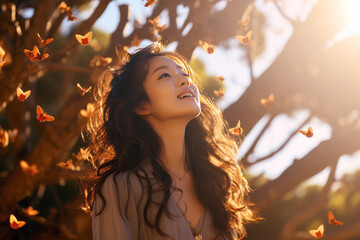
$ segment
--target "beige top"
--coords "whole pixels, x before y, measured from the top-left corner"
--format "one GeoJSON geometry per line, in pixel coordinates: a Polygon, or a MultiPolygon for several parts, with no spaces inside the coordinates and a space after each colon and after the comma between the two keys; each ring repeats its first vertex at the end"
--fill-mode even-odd
{"type": "MultiPolygon", "coordinates": [[[[122,239],[126,240],[139,239],[143,240],[154,239],[171,239],[162,236],[154,229],[150,228],[145,222],[143,216],[143,211],[147,196],[146,191],[142,191],[142,186],[138,178],[133,174],[130,175],[130,188],[127,187],[127,178],[128,172],[122,172],[113,178],[114,174],[110,175],[105,181],[102,187],[102,194],[106,200],[106,207],[99,216],[95,216],[95,212],[99,212],[103,204],[98,194],[95,198],[92,219],[92,226],[93,240],[117,240],[122,239]],[[129,196],[127,215],[125,213],[126,202],[129,196]]],[[[175,198],[171,194],[168,204],[168,208],[173,216],[172,219],[166,215],[164,210],[160,219],[159,225],[161,230],[176,240],[194,240],[195,238],[187,221],[177,204],[175,198]]],[[[216,235],[212,222],[210,213],[205,209],[194,231],[202,235],[202,240],[214,239],[216,235]]],[[[151,223],[155,223],[155,216],[159,207],[152,203],[149,208],[148,213],[148,217],[151,223]]],[[[162,192],[153,193],[153,201],[161,204],[162,198],[162,192]]],[[[154,176],[148,174],[150,178],[154,176]]]]}

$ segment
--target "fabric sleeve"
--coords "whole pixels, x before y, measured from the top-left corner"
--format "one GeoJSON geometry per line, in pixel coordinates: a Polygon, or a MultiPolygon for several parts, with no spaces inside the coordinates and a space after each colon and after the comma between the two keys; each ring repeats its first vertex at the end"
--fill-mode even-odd
{"type": "Polygon", "coordinates": [[[99,213],[102,208],[104,203],[98,194],[96,194],[93,207],[92,222],[92,226],[93,240],[113,240],[122,239],[127,240],[134,239],[138,239],[139,223],[139,219],[135,194],[132,188],[133,184],[128,187],[126,174],[120,173],[114,179],[113,174],[108,176],[101,188],[101,192],[106,201],[106,205],[104,209],[97,217],[95,213],[99,213]],[[127,206],[127,210],[125,215],[126,206],[127,206]]]}

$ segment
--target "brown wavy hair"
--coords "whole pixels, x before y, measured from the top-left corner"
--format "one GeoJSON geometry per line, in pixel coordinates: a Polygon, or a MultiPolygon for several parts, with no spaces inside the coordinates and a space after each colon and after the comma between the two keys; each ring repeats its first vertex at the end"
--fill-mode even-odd
{"type": "Polygon", "coordinates": [[[156,42],[131,54],[121,48],[117,49],[118,56],[117,69],[111,69],[104,72],[99,81],[95,95],[97,102],[96,110],[91,116],[86,131],[88,137],[90,141],[87,149],[94,168],[88,175],[83,178],[83,190],[85,198],[85,207],[90,214],[92,210],[95,194],[99,194],[104,203],[104,207],[100,212],[94,214],[100,214],[106,206],[106,201],[101,193],[101,186],[109,175],[128,171],[150,184],[149,178],[139,174],[143,169],[139,166],[142,161],[149,160],[153,168],[153,174],[165,195],[155,218],[155,224],[149,221],[147,212],[151,203],[151,197],[155,190],[150,187],[146,187],[148,196],[143,212],[144,219],[147,225],[155,229],[163,236],[167,235],[159,228],[159,221],[164,210],[168,214],[167,205],[171,192],[172,181],[171,177],[164,167],[158,162],[162,146],[162,141],[146,120],[134,113],[135,108],[149,99],[143,87],[143,83],[147,74],[150,58],[157,56],[165,56],[170,58],[181,65],[199,89],[200,93],[201,112],[199,116],[191,120],[186,127],[185,136],[185,145],[188,156],[189,168],[193,176],[196,194],[199,200],[211,214],[213,223],[220,235],[224,235],[231,239],[242,239],[246,234],[244,225],[255,220],[255,215],[250,208],[251,204],[246,200],[249,189],[248,184],[242,173],[242,169],[235,159],[241,141],[240,137],[229,134],[227,123],[223,120],[222,113],[216,106],[213,101],[206,97],[195,74],[184,57],[175,52],[164,52],[160,43],[156,42]]]}

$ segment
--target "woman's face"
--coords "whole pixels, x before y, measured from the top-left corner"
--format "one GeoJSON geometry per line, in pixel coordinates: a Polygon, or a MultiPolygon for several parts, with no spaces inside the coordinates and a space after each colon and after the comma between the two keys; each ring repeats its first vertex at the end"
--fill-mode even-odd
{"type": "Polygon", "coordinates": [[[182,67],[172,60],[164,56],[157,56],[150,59],[148,72],[143,84],[150,101],[145,104],[145,114],[161,121],[183,118],[189,121],[199,115],[201,111],[199,96],[199,91],[196,85],[192,81],[182,67]]]}

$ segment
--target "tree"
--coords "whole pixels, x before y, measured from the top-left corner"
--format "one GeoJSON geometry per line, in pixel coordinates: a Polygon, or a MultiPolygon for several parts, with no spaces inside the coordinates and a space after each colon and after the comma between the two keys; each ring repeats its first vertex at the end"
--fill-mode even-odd
{"type": "MultiPolygon", "coordinates": [[[[59,9],[59,1],[5,1],[1,3],[0,46],[4,49],[5,55],[0,55],[0,63],[6,61],[0,73],[1,126],[6,130],[0,133],[5,140],[10,129],[18,129],[15,139],[0,150],[2,172],[0,194],[2,201],[0,209],[1,238],[10,239],[26,234],[30,238],[73,239],[90,239],[90,219],[79,210],[81,198],[77,193],[61,194],[63,184],[67,190],[76,188],[74,184],[89,166],[77,158],[73,157],[73,162],[81,168],[60,169],[56,164],[63,163],[83,146],[80,133],[87,121],[86,114],[79,114],[92,100],[91,94],[79,95],[74,87],[78,81],[85,86],[94,86],[105,67],[87,65],[95,54],[115,59],[115,47],[119,44],[123,46],[136,46],[137,39],[161,40],[167,43],[177,42],[177,51],[190,59],[200,40],[218,46],[239,34],[247,34],[246,26],[240,27],[248,15],[250,19],[249,29],[259,32],[256,20],[264,17],[252,11],[254,0],[226,1],[226,6],[220,10],[214,6],[221,1],[192,1],[188,0],[158,1],[151,7],[152,11],[147,20],[155,18],[167,9],[169,23],[164,29],[147,21],[142,25],[130,18],[128,4],[119,5],[120,19],[116,29],[110,36],[105,48],[95,49],[81,46],[74,37],[75,33],[84,35],[91,30],[95,33],[92,41],[100,38],[101,33],[92,28],[110,4],[110,0],[99,1],[91,15],[85,20],[76,20],[77,24],[69,35],[61,34],[60,29],[65,20],[77,15],[83,6],[89,5],[90,1],[67,1],[68,9],[59,9]],[[39,50],[50,54],[44,61],[32,62],[24,55],[24,49],[34,49],[37,32],[45,39],[55,37],[54,42],[39,50]],[[47,196],[52,196],[54,204],[39,211],[41,216],[30,216],[23,211],[26,206],[38,204],[39,209],[47,196]],[[10,229],[8,223],[11,212],[28,221],[30,226],[16,231],[10,229]],[[55,117],[55,122],[39,123],[35,114],[36,104],[55,117]],[[190,9],[182,26],[176,25],[177,8],[180,4],[190,9]],[[15,96],[17,87],[33,91],[28,100],[20,103],[15,96]],[[36,165],[40,173],[29,176],[20,165],[20,160],[24,160],[30,165],[36,165]],[[125,25],[133,25],[134,29],[128,36],[124,35],[125,25]],[[34,14],[27,20],[24,13],[33,8],[34,14]],[[49,78],[53,78],[63,84],[54,84],[49,78]],[[184,34],[185,28],[191,29],[184,34]],[[35,227],[37,233],[31,232],[35,227]]],[[[359,104],[359,84],[356,80],[360,73],[356,65],[359,35],[355,35],[324,51],[322,46],[343,27],[341,5],[345,1],[335,0],[319,0],[305,22],[291,20],[283,11],[284,4],[273,0],[278,9],[293,25],[294,33],[274,63],[257,79],[253,78],[250,86],[239,100],[224,110],[224,117],[232,127],[240,119],[246,135],[266,113],[270,119],[243,159],[245,168],[262,162],[286,148],[287,144],[298,131],[291,133],[285,143],[271,154],[253,163],[247,158],[255,148],[275,117],[282,113],[290,114],[299,109],[308,109],[312,116],[320,118],[332,126],[332,137],[318,146],[304,157],[295,161],[278,178],[265,182],[250,195],[261,212],[281,201],[286,193],[293,191],[302,182],[329,166],[331,170],[328,181],[316,197],[317,205],[301,206],[302,210],[295,211],[288,221],[278,228],[274,236],[284,239],[293,239],[299,227],[324,208],[329,199],[328,194],[335,180],[334,173],[340,156],[353,153],[359,149],[359,120],[356,114],[359,104]],[[268,107],[261,106],[260,99],[274,92],[275,102],[268,107]]],[[[360,235],[360,231],[355,228],[359,223],[348,224],[348,229],[339,229],[336,234],[349,238],[360,235]]],[[[239,44],[247,53],[249,68],[252,69],[253,52],[261,52],[256,46],[239,44]]],[[[258,48],[265,46],[258,43],[258,48]]],[[[351,180],[349,184],[356,184],[351,180]]]]}

